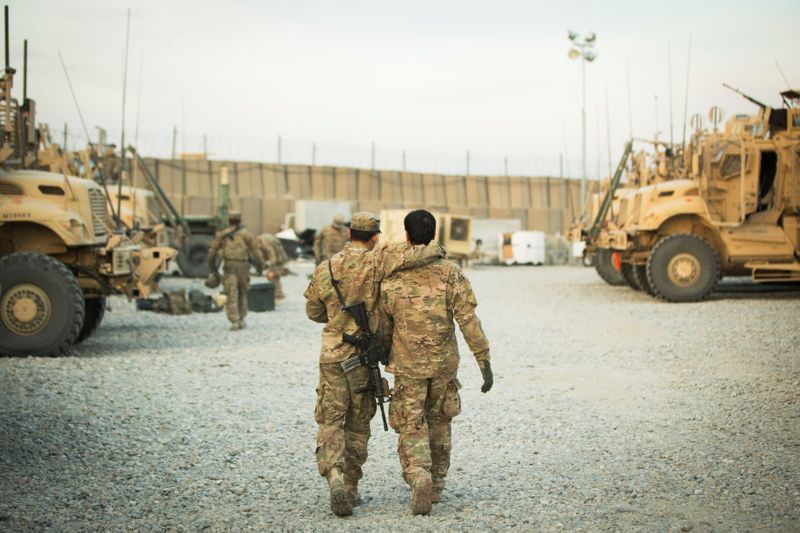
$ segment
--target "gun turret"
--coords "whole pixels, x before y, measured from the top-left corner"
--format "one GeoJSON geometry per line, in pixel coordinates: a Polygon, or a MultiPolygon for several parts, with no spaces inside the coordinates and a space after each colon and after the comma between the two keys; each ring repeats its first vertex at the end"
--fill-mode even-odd
{"type": "Polygon", "coordinates": [[[760,107],[761,109],[765,109],[769,106],[744,93],[737,89],[725,83],[721,84],[726,88],[735,92],[743,97],[749,101],[760,107]]]}

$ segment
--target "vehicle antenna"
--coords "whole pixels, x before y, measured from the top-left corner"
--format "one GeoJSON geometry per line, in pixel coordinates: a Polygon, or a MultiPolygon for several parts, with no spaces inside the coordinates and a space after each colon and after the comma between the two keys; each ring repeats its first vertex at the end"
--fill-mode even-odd
{"type": "Polygon", "coordinates": [[[59,58],[63,68],[68,85],[80,119],[85,134],[87,139],[87,143],[91,144],[91,139],[80,107],[66,66],[62,55],[60,51],[58,51],[59,58]]]}
{"type": "Polygon", "coordinates": [[[670,132],[670,144],[671,150],[674,146],[673,125],[673,87],[672,80],[671,57],[671,44],[668,40],[668,72],[669,94],[669,110],[670,132]]]}
{"type": "Polygon", "coordinates": [[[689,37],[689,42],[687,58],[687,67],[686,82],[685,99],[684,116],[682,136],[682,144],[685,148],[686,138],[686,129],[688,113],[689,84],[690,74],[691,53],[692,47],[692,38],[691,33],[689,37]]]}
{"type": "Polygon", "coordinates": [[[777,60],[776,59],[775,63],[778,70],[780,74],[787,86],[787,89],[792,89],[791,85],[790,85],[788,80],[785,75],[777,60]]]}
{"type": "MultiPolygon", "coordinates": [[[[62,55],[60,51],[58,51],[58,55],[63,68],[68,85],[81,121],[82,126],[87,139],[88,145],[91,145],[91,139],[72,84],[62,55]]],[[[105,178],[103,177],[101,172],[101,184],[103,188],[116,226],[119,226],[119,217],[109,194],[105,178]]]]}
{"type": "MultiPolygon", "coordinates": [[[[121,144],[120,148],[121,154],[121,161],[120,174],[118,180],[117,212],[121,212],[122,190],[122,183],[125,170],[126,155],[125,138],[125,115],[126,99],[127,77],[128,54],[129,42],[130,18],[130,8],[128,8],[127,13],[125,50],[123,72],[122,105],[121,138],[121,144]]],[[[121,231],[120,218],[117,221],[117,230],[121,231]]]]}

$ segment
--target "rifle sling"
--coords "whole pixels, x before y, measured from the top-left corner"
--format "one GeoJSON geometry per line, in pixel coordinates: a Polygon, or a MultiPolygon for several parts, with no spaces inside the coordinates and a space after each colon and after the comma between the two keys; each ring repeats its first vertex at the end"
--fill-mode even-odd
{"type": "Polygon", "coordinates": [[[332,268],[332,264],[331,260],[328,260],[328,267],[330,275],[332,286],[333,286],[338,299],[343,310],[345,309],[346,305],[339,286],[339,282],[334,276],[332,268]]]}

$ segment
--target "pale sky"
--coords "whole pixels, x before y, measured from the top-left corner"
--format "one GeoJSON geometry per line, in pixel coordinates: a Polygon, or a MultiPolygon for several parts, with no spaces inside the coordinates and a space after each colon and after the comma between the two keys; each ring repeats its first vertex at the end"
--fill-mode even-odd
{"type": "MultiPolygon", "coordinates": [[[[404,149],[409,170],[464,173],[468,149],[473,173],[503,173],[503,157],[508,155],[511,174],[558,174],[558,154],[566,152],[568,174],[580,175],[580,61],[569,61],[566,30],[597,33],[597,61],[587,65],[587,144],[589,177],[595,177],[598,143],[601,172],[607,173],[605,94],[608,90],[612,159],[618,158],[629,132],[626,68],[629,64],[633,134],[652,138],[656,128],[656,94],[661,139],[669,138],[668,42],[672,52],[674,138],[680,142],[683,123],[688,43],[692,37],[689,113],[706,113],[711,105],[720,105],[727,115],[755,112],[756,107],[720,86],[724,81],[768,103],[779,104],[778,92],[786,87],[775,65],[778,61],[790,83],[800,88],[800,0],[724,1],[467,1],[337,1],[71,0],[11,0],[12,65],[22,72],[22,39],[29,39],[29,96],[37,101],[39,122],[48,123],[59,138],[66,121],[73,146],[85,139],[57,54],[62,52],[92,137],[95,125],[107,128],[118,145],[122,113],[122,80],[126,9],[131,8],[126,127],[127,142],[132,142],[139,107],[139,147],[147,155],[169,155],[173,125],[179,127],[178,150],[201,151],[204,133],[213,157],[276,161],[277,136],[283,136],[283,162],[310,163],[312,142],[317,144],[316,163],[370,166],[370,144],[377,143],[377,167],[399,169],[404,149]]],[[[21,98],[22,78],[18,77],[15,95],[21,98]]]]}

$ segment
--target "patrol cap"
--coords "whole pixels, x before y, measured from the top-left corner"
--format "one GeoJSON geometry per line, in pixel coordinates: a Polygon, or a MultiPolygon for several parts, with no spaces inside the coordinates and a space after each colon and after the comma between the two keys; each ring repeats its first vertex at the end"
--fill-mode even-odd
{"type": "Polygon", "coordinates": [[[333,224],[340,225],[344,224],[345,220],[343,216],[339,214],[338,214],[334,216],[333,220],[333,224]]]}
{"type": "Polygon", "coordinates": [[[354,213],[351,218],[350,229],[374,233],[380,233],[380,218],[376,215],[370,212],[363,211],[354,213]]]}
{"type": "Polygon", "coordinates": [[[241,220],[242,216],[240,211],[229,211],[228,216],[229,220],[241,220]]]}

